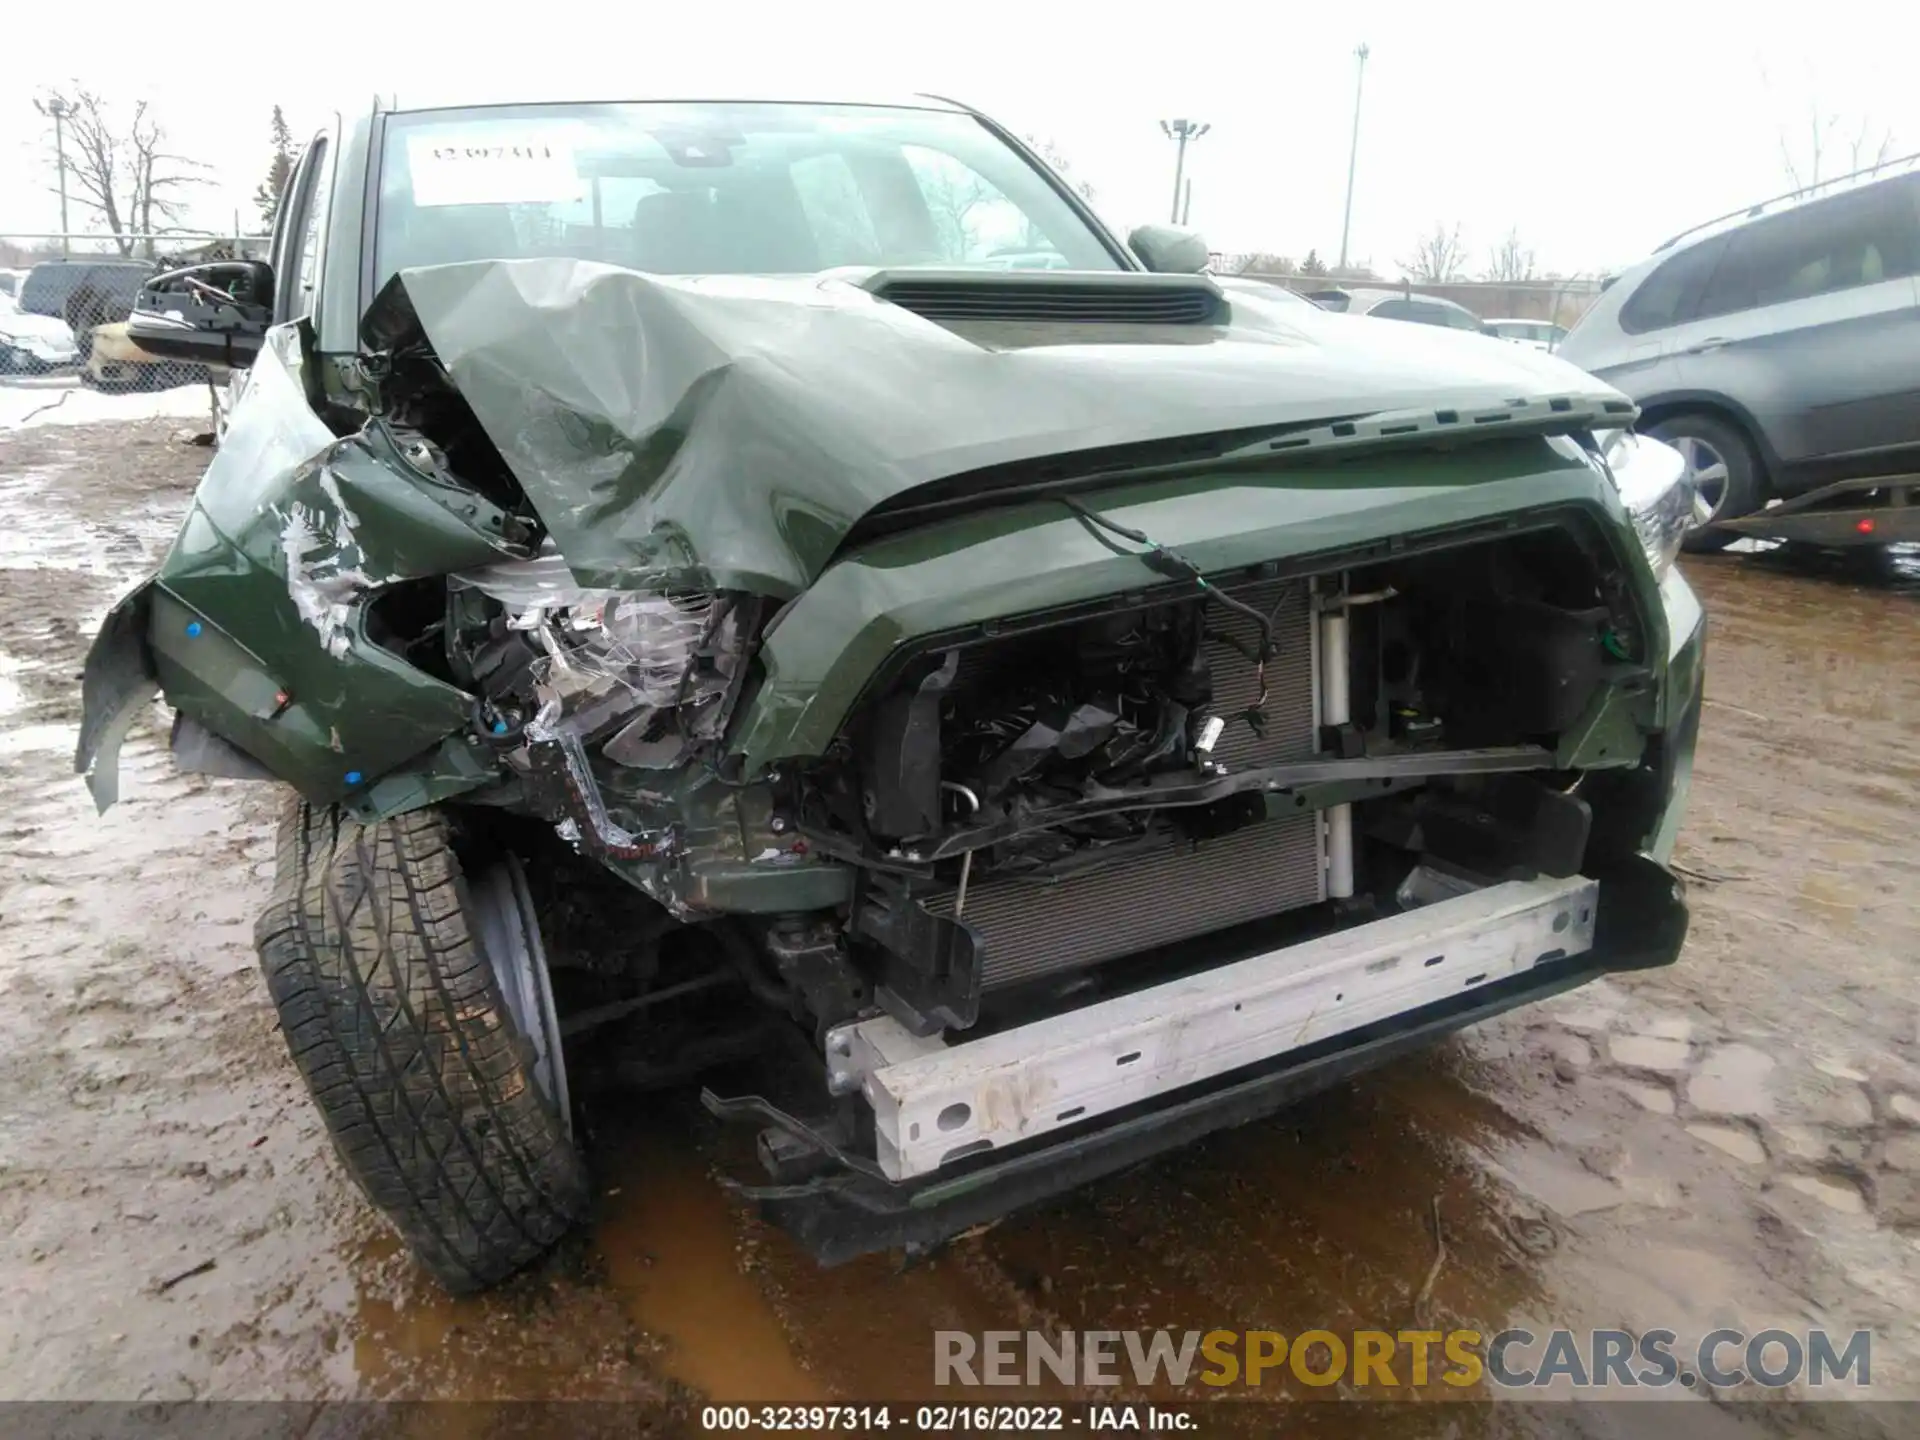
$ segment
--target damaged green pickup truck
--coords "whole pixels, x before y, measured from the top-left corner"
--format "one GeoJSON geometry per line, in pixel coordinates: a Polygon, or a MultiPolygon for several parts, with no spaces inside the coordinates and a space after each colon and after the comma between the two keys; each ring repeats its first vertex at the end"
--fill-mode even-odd
{"type": "Polygon", "coordinates": [[[157,277],[131,323],[143,349],[250,367],[216,457],[165,564],[110,614],[88,658],[79,763],[102,807],[113,801],[119,741],[159,691],[181,767],[292,786],[259,953],[291,1049],[350,1171],[443,1283],[470,1290],[528,1264],[589,1211],[575,1102],[704,1074],[708,1109],[757,1131],[760,1174],[732,1182],[826,1262],[885,1245],[919,1246],[1301,1097],[1448,1031],[1610,971],[1673,962],[1687,914],[1666,864],[1689,775],[1702,676],[1703,616],[1672,560],[1695,506],[1675,453],[1633,435],[1628,401],[1557,359],[1479,337],[1328,314],[1261,285],[1209,277],[1195,237],[1157,226],[1119,242],[1025,146],[966,107],[925,99],[903,104],[563,104],[373,113],[312,141],[287,194],[270,258],[157,277]]]}

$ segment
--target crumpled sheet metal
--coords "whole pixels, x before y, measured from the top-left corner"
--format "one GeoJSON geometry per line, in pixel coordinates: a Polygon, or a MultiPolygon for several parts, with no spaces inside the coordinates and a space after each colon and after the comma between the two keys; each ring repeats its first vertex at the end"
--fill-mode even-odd
{"type": "Polygon", "coordinates": [[[1516,395],[1582,380],[1574,370],[1532,374],[1519,346],[1441,347],[1413,335],[1390,347],[1345,317],[1297,314],[1235,300],[1231,323],[1165,335],[1151,327],[992,323],[949,328],[879,298],[857,283],[868,275],[666,277],[571,258],[464,262],[401,271],[380,292],[361,327],[369,349],[393,349],[425,339],[522,486],[582,584],[613,587],[708,586],[787,597],[807,587],[861,516],[903,491],[984,467],[1121,444],[1285,424],[1367,410],[1516,395]]]}
{"type": "MultiPolygon", "coordinates": [[[[291,707],[275,721],[275,733],[303,755],[301,772],[286,775],[314,798],[328,798],[348,771],[370,779],[421,753],[467,721],[471,697],[410,665],[364,633],[364,607],[369,597],[394,584],[502,561],[516,553],[499,510],[454,479],[408,461],[397,438],[377,419],[353,434],[337,438],[314,413],[307,399],[299,326],[271,330],[191,510],[156,581],[258,661],[294,697],[291,707]]],[[[200,716],[220,734],[220,716],[200,716]]]]}

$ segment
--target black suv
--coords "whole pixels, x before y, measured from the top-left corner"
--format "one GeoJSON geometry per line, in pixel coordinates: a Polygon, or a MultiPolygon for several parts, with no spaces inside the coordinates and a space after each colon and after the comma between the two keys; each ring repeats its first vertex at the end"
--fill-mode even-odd
{"type": "Polygon", "coordinates": [[[156,273],[156,263],[142,259],[86,257],[49,260],[35,265],[25,278],[18,301],[23,311],[62,318],[72,330],[82,359],[89,354],[94,326],[128,319],[142,285],[156,273]]]}

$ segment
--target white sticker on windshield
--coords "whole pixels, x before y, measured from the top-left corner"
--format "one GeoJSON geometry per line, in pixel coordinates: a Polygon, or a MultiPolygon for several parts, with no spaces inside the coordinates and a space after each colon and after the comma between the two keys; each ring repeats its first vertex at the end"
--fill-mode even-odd
{"type": "Polygon", "coordinates": [[[491,130],[472,131],[408,136],[408,156],[415,206],[424,207],[456,205],[563,202],[579,199],[584,194],[570,143],[556,136],[491,130]]]}

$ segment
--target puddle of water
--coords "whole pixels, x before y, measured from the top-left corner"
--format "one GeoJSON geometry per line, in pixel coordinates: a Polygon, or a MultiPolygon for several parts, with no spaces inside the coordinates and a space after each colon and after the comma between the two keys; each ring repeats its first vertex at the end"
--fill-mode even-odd
{"type": "Polygon", "coordinates": [[[1687,1099],[1696,1112],[1714,1115],[1763,1118],[1772,1113],[1769,1079],[1776,1065],[1773,1057],[1751,1046],[1735,1043],[1718,1047],[1708,1056],[1688,1082],[1687,1099]]]}
{"type": "Polygon", "coordinates": [[[1618,1208],[1631,1200],[1628,1191],[1613,1178],[1593,1173],[1576,1162],[1549,1151],[1528,1147],[1510,1147],[1500,1160],[1498,1168],[1515,1187],[1561,1217],[1569,1219],[1618,1208]]]}
{"type": "Polygon", "coordinates": [[[604,1210],[595,1233],[608,1281],[628,1315],[643,1330],[667,1341],[659,1364],[670,1375],[719,1403],[820,1401],[829,1397],[825,1386],[798,1364],[779,1320],[751,1275],[743,1272],[738,1227],[726,1199],[686,1140],[636,1126],[618,1126],[602,1134],[598,1143],[604,1210]]]}
{"type": "MultiPolygon", "coordinates": [[[[408,1303],[406,1297],[362,1295],[358,1300],[354,1344],[356,1377],[373,1393],[386,1393],[390,1385],[420,1364],[442,1357],[458,1330],[462,1316],[462,1303],[444,1297],[440,1303],[408,1303]]],[[[358,1263],[369,1267],[390,1259],[399,1243],[386,1235],[367,1246],[358,1263]]]]}
{"type": "Polygon", "coordinates": [[[1827,1207],[1843,1214],[1858,1215],[1865,1213],[1865,1203],[1858,1189],[1848,1181],[1837,1177],[1795,1175],[1787,1178],[1788,1186],[1814,1198],[1827,1207]]]}
{"type": "Polygon", "coordinates": [[[1756,1165],[1765,1162],[1766,1153],[1762,1144],[1751,1132],[1732,1126],[1693,1122],[1685,1127],[1688,1134],[1746,1164],[1756,1165]]]}
{"type": "Polygon", "coordinates": [[[1736,542],[1724,552],[1730,559],[1736,557],[1750,567],[1781,573],[1788,573],[1907,590],[1920,581],[1920,545],[1904,544],[1880,547],[1869,546],[1828,549],[1802,544],[1784,544],[1749,540],[1736,542]]]}

